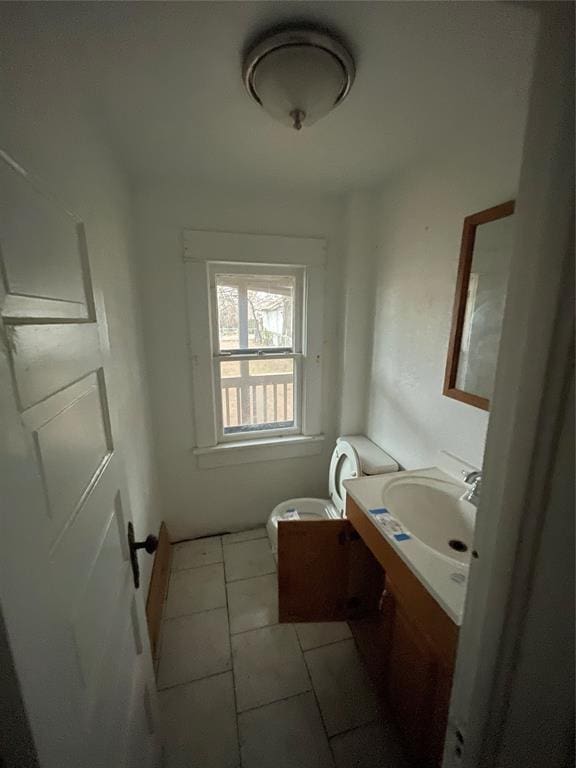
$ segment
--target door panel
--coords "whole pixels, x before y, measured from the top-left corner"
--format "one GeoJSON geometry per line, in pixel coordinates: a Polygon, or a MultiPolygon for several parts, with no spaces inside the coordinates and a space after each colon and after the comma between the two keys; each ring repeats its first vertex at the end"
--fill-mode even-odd
{"type": "Polygon", "coordinates": [[[93,323],[73,324],[50,324],[13,325],[9,327],[15,381],[21,409],[28,408],[70,384],[81,379],[94,370],[95,363],[100,368],[100,351],[97,325],[93,323]]]}
{"type": "Polygon", "coordinates": [[[120,538],[120,532],[114,514],[109,520],[103,542],[97,549],[95,561],[90,568],[87,580],[73,615],[74,634],[84,679],[88,687],[92,686],[97,675],[102,655],[107,645],[106,641],[114,619],[114,610],[119,600],[124,583],[128,581],[129,575],[127,565],[123,559],[120,538]],[[101,595],[108,595],[109,601],[101,602],[101,595]]]}
{"type": "Polygon", "coordinates": [[[33,407],[23,414],[23,422],[29,429],[35,450],[37,466],[43,483],[47,515],[50,519],[51,538],[54,542],[77,511],[91,485],[104,470],[112,450],[106,400],[101,381],[95,373],[89,376],[33,407]]]}
{"type": "Polygon", "coordinates": [[[9,299],[4,308],[5,315],[18,317],[87,318],[89,314],[83,265],[84,236],[82,223],[55,201],[35,187],[28,174],[21,173],[2,158],[0,162],[0,187],[2,191],[2,205],[0,209],[0,229],[2,241],[3,278],[9,299]]]}
{"type": "Polygon", "coordinates": [[[31,183],[29,176],[0,159],[0,183],[5,194],[0,211],[1,303],[2,316],[0,358],[0,466],[3,494],[0,545],[0,604],[41,768],[123,768],[158,765],[159,745],[155,730],[157,708],[154,679],[141,593],[134,590],[126,538],[130,511],[121,458],[113,442],[106,382],[107,351],[98,341],[107,337],[94,310],[83,223],[31,183]]]}

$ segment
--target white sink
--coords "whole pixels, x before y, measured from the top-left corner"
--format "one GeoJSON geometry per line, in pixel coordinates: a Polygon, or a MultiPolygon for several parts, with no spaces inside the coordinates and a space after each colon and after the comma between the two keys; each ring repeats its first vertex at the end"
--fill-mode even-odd
{"type": "Polygon", "coordinates": [[[389,481],[382,490],[382,501],[392,516],[396,518],[411,535],[440,554],[457,562],[466,564],[470,562],[476,508],[471,504],[460,499],[466,488],[458,483],[426,476],[410,475],[389,481]]]}

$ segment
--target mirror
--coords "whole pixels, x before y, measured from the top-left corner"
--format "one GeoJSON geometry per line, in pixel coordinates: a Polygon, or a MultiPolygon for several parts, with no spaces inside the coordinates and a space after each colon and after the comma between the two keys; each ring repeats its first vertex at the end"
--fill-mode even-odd
{"type": "Polygon", "coordinates": [[[443,394],[488,411],[493,388],[513,244],[513,229],[511,217],[514,211],[514,201],[510,201],[467,217],[464,221],[451,332],[443,394]]]}

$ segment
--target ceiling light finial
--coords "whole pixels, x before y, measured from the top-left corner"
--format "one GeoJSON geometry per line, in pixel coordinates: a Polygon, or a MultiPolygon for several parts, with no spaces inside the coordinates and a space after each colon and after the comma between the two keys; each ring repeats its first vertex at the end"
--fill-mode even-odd
{"type": "Polygon", "coordinates": [[[290,116],[293,120],[293,126],[295,130],[301,130],[306,114],[305,112],[299,109],[295,109],[290,112],[290,116]]]}
{"type": "Polygon", "coordinates": [[[304,126],[308,127],[327,114],[345,98],[351,87],[355,74],[354,60],[346,48],[337,40],[329,34],[305,27],[298,27],[270,33],[250,48],[244,60],[243,75],[246,88],[254,100],[271,116],[298,131],[304,126]]]}

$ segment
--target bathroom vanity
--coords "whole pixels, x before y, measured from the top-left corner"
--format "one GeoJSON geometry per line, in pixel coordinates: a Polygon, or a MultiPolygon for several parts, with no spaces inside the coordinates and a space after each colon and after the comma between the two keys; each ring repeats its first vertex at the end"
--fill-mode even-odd
{"type": "Polygon", "coordinates": [[[407,751],[418,767],[439,766],[441,761],[459,629],[465,598],[469,552],[454,550],[454,557],[439,551],[446,542],[458,541],[466,550],[471,543],[473,524],[472,506],[460,499],[464,487],[436,468],[347,481],[347,518],[314,522],[294,521],[280,522],[278,534],[278,564],[280,621],[292,622],[348,620],[377,689],[399,727],[407,751]],[[425,524],[432,522],[428,539],[425,524]],[[420,529],[418,514],[425,516],[420,529]],[[404,520],[410,521],[410,530],[405,527],[404,520]],[[422,538],[412,535],[416,529],[422,538]]]}

